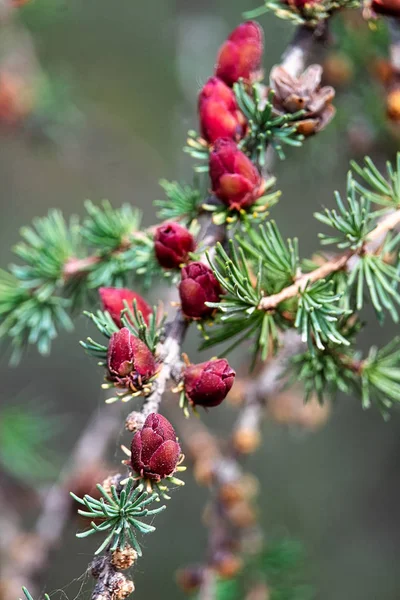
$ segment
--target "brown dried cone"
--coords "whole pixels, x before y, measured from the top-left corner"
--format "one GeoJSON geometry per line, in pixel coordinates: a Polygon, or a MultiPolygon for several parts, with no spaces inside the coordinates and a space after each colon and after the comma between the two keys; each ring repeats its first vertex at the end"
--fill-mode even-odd
{"type": "Polygon", "coordinates": [[[112,583],[112,593],[111,600],[123,600],[133,593],[135,587],[132,581],[126,578],[124,574],[120,573],[116,573],[113,578],[112,583]]]}
{"type": "Polygon", "coordinates": [[[297,129],[300,134],[307,136],[314,134],[325,128],[335,115],[335,109],[331,103],[335,95],[335,89],[329,86],[321,87],[322,69],[321,65],[311,65],[297,78],[293,77],[282,66],[276,66],[272,69],[270,77],[271,87],[275,92],[274,101],[274,106],[281,114],[294,113],[300,110],[305,110],[305,115],[299,119],[297,129]]]}
{"type": "Polygon", "coordinates": [[[112,553],[111,562],[113,566],[119,570],[125,570],[130,568],[138,557],[137,553],[131,546],[127,545],[124,549],[118,548],[112,553]]]}
{"type": "Polygon", "coordinates": [[[241,428],[236,430],[233,436],[232,440],[235,450],[241,454],[250,454],[254,452],[260,446],[261,442],[261,436],[260,432],[254,429],[246,428],[241,428]]]}

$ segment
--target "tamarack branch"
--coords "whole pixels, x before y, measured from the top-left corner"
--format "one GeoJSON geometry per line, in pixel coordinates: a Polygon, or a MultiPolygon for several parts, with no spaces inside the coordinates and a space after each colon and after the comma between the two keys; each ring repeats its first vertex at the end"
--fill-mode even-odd
{"type": "MultiPolygon", "coordinates": [[[[98,496],[71,494],[88,526],[76,536],[102,539],[89,568],[96,581],[91,600],[122,600],[134,592],[134,583],[122,572],[133,567],[142,554],[140,538],[154,531],[153,517],[167,508],[173,488],[181,486],[185,446],[192,450],[194,465],[207,453],[209,468],[200,479],[213,491],[209,514],[209,542],[205,565],[182,576],[183,589],[197,592],[199,600],[213,600],[223,579],[237,581],[256,552],[262,553],[265,543],[246,490],[251,487],[241,460],[260,445],[265,405],[293,377],[303,384],[306,401],[313,394],[322,402],[339,390],[358,394],[365,409],[375,404],[385,416],[400,399],[400,385],[396,373],[400,366],[400,344],[397,339],[383,349],[374,348],[361,360],[355,342],[362,325],[359,316],[368,299],[381,322],[386,312],[397,323],[400,233],[400,155],[384,176],[368,157],[363,165],[352,164],[344,201],[336,194],[337,207],[315,215],[332,232],[320,234],[321,244],[337,246],[336,254],[304,262],[299,256],[297,239],[284,241],[269,212],[281,196],[270,173],[272,151],[282,160],[288,147],[294,151],[324,130],[335,116],[333,87],[321,85],[321,65],[308,65],[313,50],[327,44],[330,20],[346,7],[382,14],[385,0],[377,0],[366,7],[356,0],[320,0],[312,4],[269,0],[256,13],[270,11],[297,24],[294,38],[265,83],[262,76],[263,32],[257,21],[245,21],[234,30],[220,48],[214,72],[199,92],[199,133],[190,130],[185,151],[195,159],[197,172],[206,173],[209,196],[205,199],[197,187],[162,181],[167,199],[158,202],[160,224],[142,230],[139,213],[127,205],[116,211],[107,201],[100,206],[86,202],[87,217],[77,226],[86,251],[76,244],[76,221],[67,222],[57,210],[25,229],[15,251],[22,264],[0,273],[0,336],[10,339],[16,363],[29,343],[35,342],[44,355],[60,329],[71,329],[73,308],[88,301],[88,292],[98,290],[102,309],[87,313],[102,340],[88,338],[80,344],[103,367],[107,406],[85,429],[68,464],[44,500],[35,531],[45,548],[40,566],[24,573],[31,590],[39,572],[47,570],[51,552],[65,527],[70,498],[65,495],[65,483],[78,464],[87,460],[93,434],[102,438],[96,449],[102,455],[119,426],[118,404],[137,403],[124,424],[133,435],[130,448],[125,448],[124,471],[97,484],[98,496]],[[220,344],[250,344],[259,374],[248,386],[228,443],[224,448],[193,414],[222,404],[234,385],[236,374],[224,356],[193,365],[183,352],[186,333],[191,325],[198,325],[204,350],[220,344]],[[162,307],[150,307],[144,298],[130,288],[133,275],[146,289],[161,278],[174,289],[171,316],[167,322],[162,307]],[[160,413],[165,395],[174,394],[173,420],[181,431],[178,439],[173,425],[160,413]]],[[[391,61],[397,69],[398,23],[391,14],[391,61]]],[[[267,580],[260,598],[270,597],[267,580]]],[[[249,593],[260,584],[253,581],[249,593]]]]}

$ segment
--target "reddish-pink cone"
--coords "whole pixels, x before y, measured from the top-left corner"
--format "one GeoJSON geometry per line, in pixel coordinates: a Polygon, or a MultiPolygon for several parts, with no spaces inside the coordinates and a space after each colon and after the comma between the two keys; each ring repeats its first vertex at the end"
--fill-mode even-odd
{"type": "Polygon", "coordinates": [[[400,0],[372,0],[371,7],[374,12],[381,15],[400,18],[400,0]]]}
{"type": "Polygon", "coordinates": [[[109,312],[111,317],[118,327],[122,327],[121,316],[121,311],[125,308],[124,301],[126,301],[129,307],[133,309],[133,304],[136,299],[137,310],[141,312],[146,322],[148,322],[148,318],[152,311],[151,308],[143,298],[138,293],[126,288],[103,287],[99,289],[99,293],[104,310],[109,312]]]}
{"type": "Polygon", "coordinates": [[[182,269],[181,276],[181,281],[179,285],[179,291],[182,309],[185,316],[197,319],[206,317],[212,314],[214,309],[205,305],[205,302],[218,302],[222,293],[222,290],[218,281],[210,268],[206,265],[200,262],[193,262],[182,269]]]}
{"type": "Polygon", "coordinates": [[[216,77],[211,77],[203,87],[199,95],[199,100],[198,104],[201,133],[202,137],[208,142],[212,144],[219,138],[224,137],[239,141],[244,134],[246,121],[244,116],[239,109],[234,93],[223,81],[216,77]]]}
{"type": "Polygon", "coordinates": [[[184,372],[184,391],[189,400],[195,405],[200,405],[206,407],[213,407],[219,405],[225,398],[232,387],[236,373],[225,359],[216,359],[188,366],[184,372]]]}
{"type": "Polygon", "coordinates": [[[121,387],[130,387],[137,388],[148,381],[155,373],[157,369],[156,363],[153,355],[144,342],[137,338],[125,327],[112,335],[109,344],[107,358],[107,363],[109,374],[109,379],[121,387]]]}
{"type": "Polygon", "coordinates": [[[263,32],[260,26],[255,21],[247,21],[235,28],[221,47],[218,54],[215,75],[224,81],[227,85],[231,86],[241,78],[248,82],[254,81],[260,71],[263,52],[263,32]]]}
{"type": "Polygon", "coordinates": [[[188,261],[188,254],[195,249],[195,242],[193,237],[189,231],[177,223],[173,222],[168,222],[157,227],[154,238],[154,243],[155,253],[158,261],[161,266],[167,269],[179,268],[180,265],[188,261]]]}
{"type": "Polygon", "coordinates": [[[142,477],[158,481],[173,474],[176,469],[181,451],[180,446],[177,441],[175,432],[170,422],[163,416],[152,412],[147,418],[141,430],[135,433],[131,445],[131,468],[142,477]]]}
{"type": "Polygon", "coordinates": [[[264,190],[264,182],[260,174],[249,158],[241,151],[237,147],[235,143],[228,139],[222,139],[217,141],[210,155],[209,164],[210,175],[212,186],[212,190],[217,197],[233,210],[237,210],[249,208],[262,194],[264,190]]]}

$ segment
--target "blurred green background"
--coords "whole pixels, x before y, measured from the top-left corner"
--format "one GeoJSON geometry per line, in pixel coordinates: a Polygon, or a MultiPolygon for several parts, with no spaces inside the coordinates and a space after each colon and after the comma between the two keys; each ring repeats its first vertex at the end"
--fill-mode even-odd
{"type": "MultiPolygon", "coordinates": [[[[69,97],[80,112],[79,122],[67,127],[57,143],[45,143],[27,132],[8,133],[0,138],[1,221],[0,226],[1,267],[11,260],[10,248],[18,240],[18,228],[57,206],[67,214],[83,214],[83,200],[109,198],[115,207],[127,201],[143,209],[145,225],[156,219],[151,201],[162,196],[157,182],[161,177],[192,181],[192,161],[181,152],[187,129],[196,125],[196,98],[199,88],[211,73],[217,49],[226,35],[240,21],[242,11],[259,5],[248,0],[179,0],[152,0],[143,3],[136,0],[35,0],[21,10],[21,20],[32,34],[41,63],[50,77],[67,83],[69,97]]],[[[400,596],[400,481],[398,475],[400,415],[395,413],[387,424],[377,411],[363,412],[357,399],[339,398],[326,426],[313,434],[266,422],[263,446],[248,465],[260,477],[262,493],[260,497],[261,520],[267,536],[285,534],[303,541],[318,600],[397,600],[400,596]]],[[[46,359],[31,351],[18,368],[9,369],[7,351],[1,354],[1,405],[23,403],[32,399],[51,403],[51,411],[59,417],[64,430],[57,440],[57,452],[66,458],[79,432],[94,409],[102,403],[99,368],[79,349],[78,340],[86,336],[89,324],[81,317],[72,336],[64,333],[55,341],[51,357],[46,359]]],[[[343,190],[348,163],[353,153],[343,129],[334,123],[316,139],[309,140],[302,149],[289,151],[287,161],[276,163],[275,172],[284,197],[272,213],[285,235],[298,236],[304,257],[318,247],[316,223],[311,214],[323,205],[332,206],[334,189],[343,190]]],[[[174,495],[167,510],[158,517],[157,531],[144,541],[144,556],[135,569],[136,598],[183,598],[172,577],[177,567],[203,559],[207,535],[200,521],[207,492],[195,485],[189,469],[185,476],[186,486],[174,495]]],[[[95,542],[74,539],[74,526],[68,528],[47,574],[47,591],[62,590],[69,599],[77,597],[95,542]]],[[[262,17],[266,43],[265,70],[278,61],[293,28],[270,15],[262,17]]],[[[381,329],[373,318],[362,340],[365,346],[386,344],[398,327],[390,323],[381,329]]],[[[213,429],[227,430],[234,416],[234,409],[222,405],[204,418],[213,429]]],[[[119,443],[126,437],[122,434],[111,449],[110,457],[117,466],[120,459],[119,443]]],[[[379,164],[392,153],[393,145],[374,152],[379,164]]],[[[186,348],[193,356],[196,340],[192,335],[186,348]]],[[[161,290],[150,290],[149,297],[156,301],[161,290]]]]}

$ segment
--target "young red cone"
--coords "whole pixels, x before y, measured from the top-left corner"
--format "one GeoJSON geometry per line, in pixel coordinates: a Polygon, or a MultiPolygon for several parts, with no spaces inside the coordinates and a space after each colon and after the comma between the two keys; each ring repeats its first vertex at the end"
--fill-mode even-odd
{"type": "Polygon", "coordinates": [[[163,416],[152,412],[147,418],[142,429],[135,434],[132,440],[131,447],[131,463],[132,469],[142,477],[158,481],[173,474],[177,467],[181,450],[177,440],[175,432],[170,422],[163,416]]]}
{"type": "Polygon", "coordinates": [[[395,17],[400,18],[400,0],[372,0],[371,7],[374,12],[381,15],[395,17]]]}
{"type": "Polygon", "coordinates": [[[260,174],[249,158],[241,151],[237,147],[235,143],[228,139],[222,139],[217,141],[210,155],[209,163],[212,188],[214,194],[233,210],[237,210],[249,208],[262,195],[264,188],[264,182],[260,174]]]}
{"type": "Polygon", "coordinates": [[[187,229],[175,222],[171,222],[160,225],[156,230],[154,240],[155,253],[158,261],[161,266],[167,269],[179,268],[180,264],[188,262],[188,254],[195,249],[195,242],[193,237],[187,229]]]}
{"type": "Polygon", "coordinates": [[[141,384],[145,383],[155,374],[157,367],[153,355],[144,342],[136,338],[131,332],[125,327],[113,334],[110,339],[107,357],[107,364],[109,372],[109,379],[122,387],[140,387],[141,384]]]}
{"type": "Polygon", "coordinates": [[[102,304],[104,310],[109,312],[111,317],[118,327],[122,328],[121,315],[121,311],[125,308],[124,301],[126,301],[129,307],[133,309],[134,300],[136,300],[137,309],[141,312],[146,322],[148,322],[148,318],[152,311],[151,308],[143,298],[137,293],[127,288],[103,287],[99,289],[99,293],[102,304]]]}
{"type": "Polygon", "coordinates": [[[181,281],[179,287],[179,291],[183,314],[188,317],[193,318],[203,318],[211,315],[214,309],[205,305],[205,302],[218,302],[222,293],[222,290],[211,269],[206,265],[200,262],[193,262],[182,269],[181,276],[181,281]]]}
{"type": "Polygon", "coordinates": [[[244,135],[246,122],[244,116],[239,109],[236,100],[234,93],[223,81],[216,77],[211,77],[206,83],[200,92],[198,105],[201,133],[202,137],[208,142],[212,144],[219,138],[223,137],[238,140],[244,135]]]}
{"type": "Polygon", "coordinates": [[[195,405],[200,405],[206,407],[211,407],[218,406],[225,398],[232,387],[236,373],[230,366],[225,359],[216,359],[188,366],[184,372],[184,391],[189,400],[195,405]]]}
{"type": "Polygon", "coordinates": [[[227,85],[231,86],[241,78],[249,82],[253,81],[257,76],[260,71],[263,52],[263,32],[260,26],[255,21],[247,21],[235,28],[221,47],[218,54],[215,75],[224,81],[227,85]]]}

